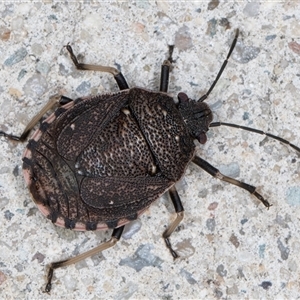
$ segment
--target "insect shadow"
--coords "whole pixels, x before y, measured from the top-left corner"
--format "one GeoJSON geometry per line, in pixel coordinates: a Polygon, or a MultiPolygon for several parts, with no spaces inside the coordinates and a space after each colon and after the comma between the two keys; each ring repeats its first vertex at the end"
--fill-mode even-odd
{"type": "Polygon", "coordinates": [[[212,112],[205,101],[215,86],[223,72],[234,49],[239,35],[239,30],[236,30],[235,36],[229,50],[228,54],[211,86],[206,93],[197,100],[192,100],[183,91],[178,94],[178,104],[168,94],[169,74],[173,62],[172,55],[174,46],[169,46],[169,56],[162,64],[159,93],[140,88],[130,88],[121,72],[112,67],[91,64],[79,63],[70,45],[65,46],[72,60],[77,69],[105,72],[112,74],[121,92],[79,98],[74,100],[64,96],[53,96],[37,115],[29,123],[21,135],[17,136],[0,131],[0,135],[12,140],[24,142],[33,128],[51,108],[58,106],[54,113],[41,122],[39,128],[29,140],[23,156],[23,167],[24,177],[33,199],[42,213],[56,225],[75,230],[94,230],[113,229],[111,239],[84,253],[74,257],[50,264],[45,291],[49,293],[52,286],[53,273],[55,269],[73,264],[115,245],[121,237],[125,225],[139,216],[157,199],[164,193],[168,192],[177,216],[163,234],[166,245],[174,258],[178,257],[170,242],[170,236],[184,217],[184,209],[175,184],[183,175],[187,166],[191,161],[214,177],[244,189],[261,201],[264,206],[268,208],[272,205],[256,191],[256,187],[224,175],[216,168],[195,154],[194,140],[198,140],[201,144],[205,144],[207,140],[206,132],[212,127],[227,126],[241,129],[267,136],[291,147],[300,153],[300,148],[284,139],[264,131],[229,123],[213,122],[212,112]]]}

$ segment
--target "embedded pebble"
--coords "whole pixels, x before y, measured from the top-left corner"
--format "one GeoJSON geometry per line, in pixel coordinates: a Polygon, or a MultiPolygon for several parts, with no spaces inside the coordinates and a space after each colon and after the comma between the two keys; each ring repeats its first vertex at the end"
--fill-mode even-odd
{"type": "Polygon", "coordinates": [[[293,42],[289,42],[288,45],[291,50],[295,53],[299,55],[300,55],[300,44],[295,41],[291,41],[293,42]]]}
{"type": "Polygon", "coordinates": [[[18,76],[18,81],[19,81],[24,77],[27,72],[25,69],[21,69],[18,76]]]}
{"type": "Polygon", "coordinates": [[[13,213],[8,210],[7,209],[4,213],[5,220],[6,219],[10,221],[14,215],[13,213]]]}
{"type": "Polygon", "coordinates": [[[5,207],[9,202],[9,199],[5,197],[1,197],[0,200],[0,209],[5,207]]]}
{"type": "Polygon", "coordinates": [[[153,246],[149,244],[145,244],[138,247],[133,257],[129,257],[121,260],[119,264],[121,266],[126,265],[138,271],[142,270],[142,269],[147,266],[151,266],[158,267],[159,268],[163,261],[158,257],[152,254],[151,251],[153,248],[153,246]]]}
{"type": "Polygon", "coordinates": [[[286,214],[284,219],[281,215],[276,215],[276,217],[275,222],[281,226],[283,228],[289,228],[289,225],[286,223],[291,222],[291,220],[289,216],[287,215],[286,214]]]}
{"type": "Polygon", "coordinates": [[[8,27],[0,26],[0,39],[3,41],[5,41],[9,40],[11,33],[11,31],[7,28],[8,27]]]}
{"type": "Polygon", "coordinates": [[[207,9],[209,10],[213,10],[218,7],[219,3],[220,3],[219,0],[211,0],[208,4],[207,9]]]}
{"type": "Polygon", "coordinates": [[[187,50],[193,46],[192,41],[192,39],[190,35],[188,27],[187,27],[184,25],[176,32],[175,37],[175,46],[178,50],[182,51],[186,51],[187,50]]]}
{"type": "Polygon", "coordinates": [[[42,75],[38,74],[36,74],[34,75],[28,79],[23,89],[26,96],[33,99],[39,97],[44,94],[48,86],[46,79],[42,75]]]}
{"type": "Polygon", "coordinates": [[[78,280],[76,279],[72,276],[68,274],[66,274],[62,279],[64,286],[65,284],[66,289],[70,291],[74,291],[76,288],[78,284],[78,280]]]}
{"type": "Polygon", "coordinates": [[[198,197],[203,198],[205,198],[208,194],[209,190],[208,192],[208,189],[201,189],[200,191],[199,189],[198,196],[198,197]]]}
{"type": "Polygon", "coordinates": [[[216,183],[218,184],[213,184],[211,187],[211,191],[213,194],[219,192],[219,191],[223,191],[224,189],[224,184],[220,183],[216,183]]]}
{"type": "Polygon", "coordinates": [[[215,229],[216,223],[214,218],[209,218],[208,220],[207,218],[206,225],[207,229],[213,232],[215,229]]]}
{"type": "Polygon", "coordinates": [[[89,82],[83,81],[76,89],[76,90],[79,94],[84,95],[89,94],[91,87],[91,83],[89,82]]]}
{"type": "Polygon", "coordinates": [[[5,4],[5,6],[1,12],[1,15],[4,19],[7,15],[8,16],[14,15],[13,14],[15,10],[14,9],[14,4],[12,3],[8,3],[8,1],[6,6],[5,4]]]}
{"type": "Polygon", "coordinates": [[[286,246],[286,248],[283,244],[279,238],[277,241],[278,248],[281,254],[281,258],[284,260],[287,260],[289,256],[290,251],[289,247],[286,246]]]}
{"type": "Polygon", "coordinates": [[[227,292],[229,295],[234,295],[238,294],[239,291],[237,285],[234,284],[232,287],[228,287],[227,292]]]}
{"type": "Polygon", "coordinates": [[[14,18],[13,18],[11,22],[11,26],[12,30],[17,31],[21,31],[24,27],[24,20],[22,16],[18,16],[14,18]]]}
{"type": "Polygon", "coordinates": [[[222,277],[225,277],[227,275],[227,271],[225,269],[223,264],[220,264],[217,268],[216,270],[218,274],[222,277]]]}
{"type": "Polygon", "coordinates": [[[94,283],[93,277],[89,275],[90,276],[82,277],[80,278],[81,282],[86,286],[88,287],[91,286],[92,288],[93,284],[93,281],[94,283]]]}
{"type": "Polygon", "coordinates": [[[221,100],[219,100],[210,105],[211,110],[214,111],[220,109],[222,107],[223,103],[221,100]]]}
{"type": "Polygon", "coordinates": [[[32,54],[33,54],[38,57],[42,55],[44,51],[43,46],[37,43],[33,43],[35,44],[32,44],[31,49],[32,54]]]}
{"type": "Polygon", "coordinates": [[[105,258],[102,253],[98,253],[98,254],[91,256],[91,260],[93,261],[94,266],[96,266],[100,264],[104,259],[105,261],[105,258]]]}
{"type": "MultiPolygon", "coordinates": [[[[81,270],[79,269],[87,268],[88,266],[88,265],[86,260],[82,260],[78,262],[75,264],[76,271],[77,270],[81,270]]],[[[77,252],[76,254],[78,254],[77,252]]],[[[93,261],[94,263],[94,260],[93,261]]]]}
{"type": "Polygon", "coordinates": [[[243,116],[243,120],[248,120],[249,118],[249,113],[248,112],[244,112],[243,116]]]}
{"type": "Polygon", "coordinates": [[[249,17],[254,17],[258,15],[259,13],[260,3],[258,2],[251,2],[247,3],[243,11],[244,14],[249,17]]]}
{"type": "Polygon", "coordinates": [[[19,165],[15,166],[15,168],[13,170],[13,174],[15,177],[19,176],[19,165]]]}
{"type": "Polygon", "coordinates": [[[217,21],[214,17],[213,19],[209,20],[207,24],[207,29],[206,33],[210,36],[212,37],[216,34],[217,26],[217,21]]]}
{"type": "Polygon", "coordinates": [[[189,284],[193,285],[197,283],[197,282],[193,277],[191,273],[182,268],[180,271],[180,275],[181,275],[186,279],[189,284]]]}
{"type": "Polygon", "coordinates": [[[263,289],[268,290],[272,285],[273,284],[269,281],[264,281],[258,286],[261,286],[263,289]]]}
{"type": "Polygon", "coordinates": [[[221,173],[227,176],[235,178],[239,177],[240,173],[240,167],[238,163],[237,162],[233,162],[226,165],[222,165],[222,164],[218,167],[221,173]]]}
{"type": "Polygon", "coordinates": [[[19,263],[13,267],[19,272],[22,272],[24,270],[24,266],[22,264],[19,263]]]}
{"type": "Polygon", "coordinates": [[[233,234],[230,236],[229,242],[230,241],[237,249],[239,247],[240,243],[238,240],[237,236],[233,234]]]}
{"type": "Polygon", "coordinates": [[[50,68],[49,64],[45,62],[39,61],[36,66],[36,70],[40,73],[44,75],[47,75],[50,69],[50,68]]]}
{"type": "Polygon", "coordinates": [[[138,291],[138,285],[133,282],[130,281],[126,286],[119,290],[118,291],[117,295],[114,298],[114,300],[124,300],[131,299],[135,292],[138,291]]]}
{"type": "MultiPolygon", "coordinates": [[[[86,236],[81,243],[78,243],[73,251],[73,254],[76,255],[80,254],[83,251],[81,250],[89,240],[88,236],[87,238],[86,236]]],[[[71,235],[68,237],[66,238],[72,238],[71,235]]]]}
{"type": "Polygon", "coordinates": [[[10,67],[19,62],[23,60],[27,55],[28,54],[26,49],[25,48],[21,48],[18,50],[8,58],[4,61],[4,65],[10,67]]]}
{"type": "Polygon", "coordinates": [[[32,258],[32,261],[36,259],[37,259],[38,262],[41,263],[44,261],[45,257],[45,255],[44,255],[38,251],[37,251],[32,258]]]}
{"type": "MultiPolygon", "coordinates": [[[[65,228],[59,227],[58,226],[55,230],[59,237],[62,239],[67,240],[65,241],[69,242],[73,241],[78,235],[78,232],[70,230],[65,230],[65,228]]],[[[79,251],[81,245],[82,246],[83,243],[81,242],[78,246],[77,244],[76,251],[80,252],[79,251]]]]}
{"type": "Polygon", "coordinates": [[[210,203],[208,207],[208,210],[215,210],[218,206],[218,202],[212,202],[214,203],[210,203]]]}
{"type": "Polygon", "coordinates": [[[2,272],[0,270],[0,285],[1,285],[7,280],[7,276],[2,272]]]}
{"type": "Polygon", "coordinates": [[[266,41],[274,40],[277,36],[276,34],[273,34],[271,35],[266,36],[266,39],[265,37],[266,41]]]}
{"type": "Polygon", "coordinates": [[[133,235],[139,231],[141,231],[140,230],[142,226],[142,222],[138,219],[136,220],[135,220],[126,225],[124,230],[122,234],[122,238],[126,240],[129,239],[131,239],[133,235]]]}
{"type": "Polygon", "coordinates": [[[214,294],[216,298],[221,299],[223,295],[223,293],[220,289],[216,288],[214,291],[214,294]]]}
{"type": "Polygon", "coordinates": [[[220,26],[224,27],[226,29],[230,29],[231,27],[229,20],[226,18],[221,18],[220,23],[219,21],[220,26]]]}
{"type": "Polygon", "coordinates": [[[238,253],[238,258],[240,261],[244,263],[249,262],[252,260],[253,260],[253,255],[247,251],[242,251],[238,253]]]}
{"type": "MultiPolygon", "coordinates": [[[[7,250],[12,250],[12,249],[8,244],[3,241],[0,240],[0,246],[3,247],[7,248],[7,250]]],[[[2,267],[6,265],[2,262],[0,262],[0,267],[2,267]]]]}
{"type": "Polygon", "coordinates": [[[232,59],[240,63],[245,64],[254,59],[258,56],[260,52],[260,48],[252,46],[245,46],[242,41],[238,41],[236,45],[235,50],[232,55],[232,59]]]}
{"type": "Polygon", "coordinates": [[[263,245],[259,245],[259,256],[260,258],[264,258],[265,251],[266,247],[266,244],[261,244],[263,245]]]}
{"type": "Polygon", "coordinates": [[[195,255],[194,254],[196,250],[192,243],[191,239],[183,239],[183,240],[177,243],[173,246],[176,246],[176,252],[178,252],[179,256],[184,259],[185,258],[187,258],[193,255],[195,255]]]}
{"type": "Polygon", "coordinates": [[[298,267],[298,263],[297,262],[293,260],[289,260],[288,264],[289,270],[293,272],[297,271],[298,267]]]}
{"type": "Polygon", "coordinates": [[[60,63],[59,66],[59,71],[62,76],[67,76],[69,75],[70,71],[65,65],[60,63]]]}
{"type": "Polygon", "coordinates": [[[187,183],[185,177],[184,177],[180,179],[176,184],[177,191],[179,191],[186,192],[188,188],[188,184],[187,183]]]}
{"type": "Polygon", "coordinates": [[[289,205],[294,206],[300,206],[300,187],[294,186],[296,187],[290,187],[287,189],[286,196],[286,200],[289,205]]]}
{"type": "Polygon", "coordinates": [[[246,278],[243,272],[242,268],[238,268],[237,272],[238,270],[238,275],[241,279],[242,278],[246,280],[246,278]]]}

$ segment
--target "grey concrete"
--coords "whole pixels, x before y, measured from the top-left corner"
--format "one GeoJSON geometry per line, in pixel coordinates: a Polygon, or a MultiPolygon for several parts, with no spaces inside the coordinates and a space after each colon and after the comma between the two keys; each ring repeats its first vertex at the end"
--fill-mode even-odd
{"type": "MultiPolygon", "coordinates": [[[[283,144],[248,132],[224,127],[211,129],[208,142],[200,147],[197,153],[228,174],[258,187],[258,191],[274,205],[268,210],[254,197],[242,190],[214,179],[194,165],[188,167],[185,177],[178,185],[186,213],[179,230],[172,237],[173,244],[182,257],[174,262],[164,244],[161,234],[174,217],[172,205],[166,196],[154,203],[146,213],[129,228],[124,238],[113,248],[75,265],[58,270],[55,274],[51,296],[43,293],[47,264],[86,251],[109,238],[110,232],[74,232],[54,226],[38,212],[25,185],[22,175],[22,154],[25,146],[0,138],[0,298],[9,299],[260,299],[294,299],[300,296],[299,259],[300,168],[299,153],[283,144]]],[[[280,2],[222,2],[216,7],[206,2],[187,1],[175,2],[145,1],[124,1],[78,3],[41,2],[16,4],[5,2],[0,3],[0,130],[19,134],[52,94],[61,94],[74,98],[84,95],[102,93],[119,90],[110,75],[75,70],[64,47],[69,42],[84,61],[120,67],[130,85],[157,90],[159,85],[160,64],[166,57],[168,44],[175,44],[175,66],[171,75],[170,94],[175,96],[180,91],[186,92],[192,98],[198,99],[209,87],[224,60],[236,28],[241,29],[240,40],[224,74],[207,101],[213,108],[216,120],[240,124],[272,132],[300,146],[300,81],[299,76],[300,56],[300,10],[298,1],[280,2]]]]}

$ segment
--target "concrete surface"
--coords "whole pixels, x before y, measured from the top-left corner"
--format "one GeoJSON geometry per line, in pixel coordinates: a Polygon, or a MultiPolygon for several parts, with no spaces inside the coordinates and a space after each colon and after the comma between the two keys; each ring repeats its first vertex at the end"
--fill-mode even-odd
{"type": "MultiPolygon", "coordinates": [[[[0,138],[0,298],[7,299],[297,299],[300,294],[299,272],[300,182],[300,166],[299,153],[287,146],[263,136],[231,128],[211,128],[208,142],[199,148],[198,154],[225,173],[258,187],[258,191],[274,205],[268,210],[254,197],[240,189],[212,178],[194,165],[188,167],[185,178],[177,185],[185,208],[185,219],[170,240],[182,257],[174,262],[161,237],[162,232],[175,216],[167,196],[155,202],[145,214],[128,228],[125,236],[115,247],[82,262],[55,272],[51,294],[43,293],[47,264],[88,250],[109,238],[110,232],[74,232],[54,226],[39,213],[30,197],[22,176],[22,154],[25,146],[0,138]]],[[[101,2],[92,1],[65,3],[46,1],[35,3],[1,2],[0,7],[0,130],[19,134],[52,94],[61,94],[74,98],[79,96],[119,90],[110,75],[75,70],[64,47],[69,42],[83,61],[114,66],[121,69],[130,85],[158,89],[161,62],[166,58],[168,44],[175,44],[175,66],[171,75],[170,94],[176,96],[181,90],[196,100],[208,89],[226,56],[236,28],[240,28],[240,40],[222,77],[207,101],[214,111],[216,120],[254,127],[280,136],[300,146],[300,73],[300,7],[298,1],[228,2],[215,3],[191,1],[172,2],[150,1],[124,1],[101,2]]]]}

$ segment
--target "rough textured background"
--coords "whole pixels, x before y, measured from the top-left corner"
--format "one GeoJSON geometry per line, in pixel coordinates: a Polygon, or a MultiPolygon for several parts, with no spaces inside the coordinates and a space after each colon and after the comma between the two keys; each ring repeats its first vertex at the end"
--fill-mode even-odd
{"type": "MultiPolygon", "coordinates": [[[[293,299],[299,296],[300,284],[299,256],[300,170],[299,153],[288,147],[259,135],[228,128],[215,128],[210,131],[208,144],[199,147],[199,154],[225,173],[254,185],[273,205],[268,211],[252,196],[240,189],[212,178],[195,166],[188,167],[185,178],[177,185],[186,211],[185,219],[171,240],[182,257],[174,263],[160,235],[174,217],[172,206],[166,196],[159,200],[138,220],[131,225],[123,239],[112,249],[72,266],[58,270],[55,274],[51,296],[43,293],[47,263],[82,253],[109,238],[110,232],[79,233],[55,227],[37,211],[23,180],[21,158],[25,146],[0,138],[0,286],[1,298],[10,299],[201,299],[256,299],[293,299]]],[[[159,83],[160,64],[166,57],[168,44],[175,44],[175,67],[171,76],[170,93],[175,96],[181,90],[196,100],[207,90],[224,60],[236,28],[241,30],[240,39],[233,56],[222,78],[207,101],[215,112],[215,119],[270,131],[300,146],[300,76],[299,72],[300,58],[300,10],[298,1],[229,2],[219,3],[183,1],[177,3],[144,0],[127,2],[119,1],[106,2],[64,3],[45,1],[38,3],[0,3],[0,130],[20,134],[28,122],[44,104],[50,95],[58,93],[71,97],[117,90],[116,84],[109,74],[76,71],[63,46],[70,42],[83,61],[120,67],[130,84],[157,90],[159,83]]]]}

